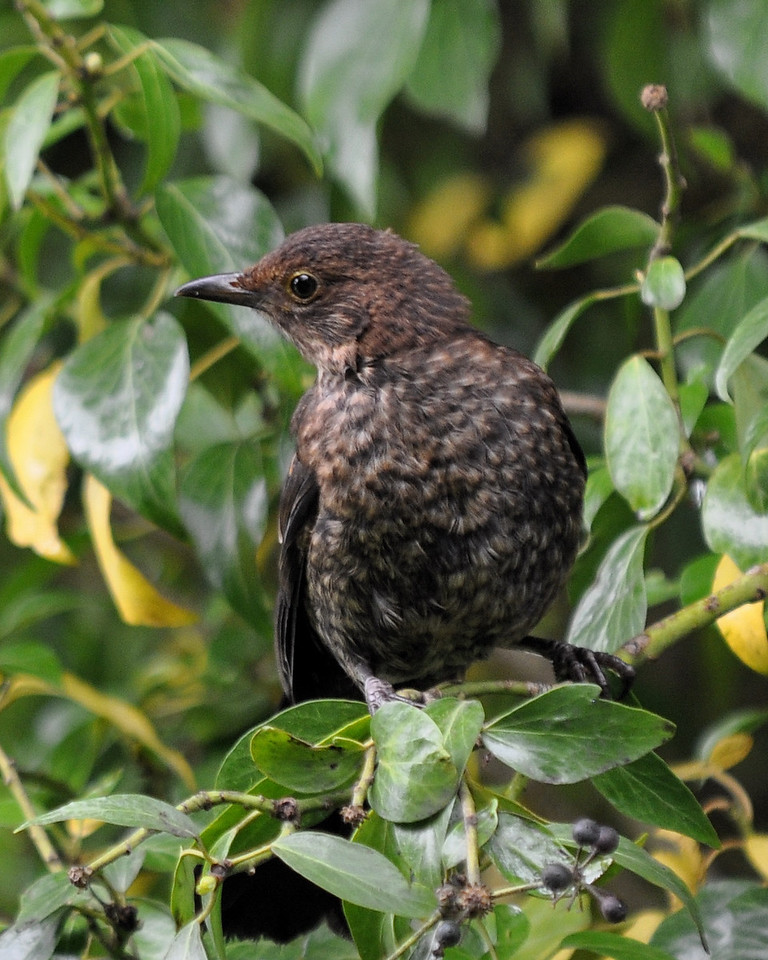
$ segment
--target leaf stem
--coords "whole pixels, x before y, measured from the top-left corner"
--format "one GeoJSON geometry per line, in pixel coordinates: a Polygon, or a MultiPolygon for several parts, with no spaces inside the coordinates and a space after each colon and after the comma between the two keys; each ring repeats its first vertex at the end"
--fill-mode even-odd
{"type": "Polygon", "coordinates": [[[479,851],[478,832],[477,827],[478,823],[474,799],[467,783],[466,777],[462,777],[459,794],[464,824],[466,848],[466,873],[468,885],[480,885],[479,851]]]}
{"type": "Polygon", "coordinates": [[[436,911],[424,924],[415,931],[404,941],[399,945],[395,951],[387,956],[386,960],[397,960],[401,957],[413,946],[418,942],[418,940],[440,921],[441,917],[440,911],[436,911]]]}

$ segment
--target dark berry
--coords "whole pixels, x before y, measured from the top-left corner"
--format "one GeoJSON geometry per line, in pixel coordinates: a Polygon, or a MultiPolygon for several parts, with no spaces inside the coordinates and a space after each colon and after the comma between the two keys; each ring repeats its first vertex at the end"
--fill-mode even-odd
{"type": "Polygon", "coordinates": [[[627,908],[624,902],[613,894],[608,893],[603,895],[600,899],[599,904],[602,915],[607,922],[614,923],[620,923],[626,919],[627,913],[627,908]]]}
{"type": "Polygon", "coordinates": [[[597,841],[600,831],[600,825],[590,818],[581,818],[573,825],[572,835],[575,842],[584,847],[590,847],[597,841]]]}
{"type": "Polygon", "coordinates": [[[564,891],[573,883],[574,877],[573,870],[561,863],[550,863],[545,865],[541,873],[542,882],[545,887],[554,893],[558,893],[564,891]]]}
{"type": "Polygon", "coordinates": [[[619,841],[619,835],[615,829],[609,826],[600,826],[597,839],[593,842],[592,847],[597,854],[605,855],[613,853],[617,848],[619,841]]]}

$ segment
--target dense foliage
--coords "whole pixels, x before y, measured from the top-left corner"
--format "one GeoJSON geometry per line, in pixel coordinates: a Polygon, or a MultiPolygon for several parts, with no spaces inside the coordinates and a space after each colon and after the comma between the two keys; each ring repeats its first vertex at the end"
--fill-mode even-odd
{"type": "Polygon", "coordinates": [[[762,44],[768,21],[762,0],[615,0],[607,5],[471,0],[247,0],[235,4],[86,0],[23,0],[0,6],[0,481],[7,540],[0,545],[0,765],[6,785],[0,798],[0,957],[46,960],[49,956],[179,957],[546,958],[578,951],[630,960],[718,958],[753,960],[768,956],[768,788],[755,738],[765,737],[768,646],[763,598],[768,590],[768,223],[768,89],[762,44]],[[455,273],[491,335],[528,351],[559,381],[590,460],[583,547],[565,597],[541,629],[593,649],[619,653],[639,669],[635,700],[601,701],[591,685],[552,686],[506,679],[530,661],[493,660],[422,710],[397,702],[369,717],[363,705],[332,700],[303,704],[270,718],[279,696],[271,649],[276,497],[290,452],[289,415],[313,374],[258,314],[236,307],[169,300],[185,278],[243,268],[275,246],[288,229],[327,219],[356,219],[394,226],[455,273]],[[224,943],[218,917],[221,878],[273,855],[344,899],[354,944],[321,929],[293,947],[224,943]],[[345,807],[356,829],[350,841],[312,830],[330,806],[345,807]]]}

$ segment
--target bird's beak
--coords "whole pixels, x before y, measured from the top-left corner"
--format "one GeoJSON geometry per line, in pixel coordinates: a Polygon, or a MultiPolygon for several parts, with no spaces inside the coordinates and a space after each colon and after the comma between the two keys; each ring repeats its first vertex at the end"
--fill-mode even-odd
{"type": "Polygon", "coordinates": [[[230,273],[205,277],[191,281],[182,285],[175,291],[174,296],[201,299],[210,301],[254,307],[258,306],[257,298],[254,292],[243,286],[243,275],[239,273],[230,273]]]}

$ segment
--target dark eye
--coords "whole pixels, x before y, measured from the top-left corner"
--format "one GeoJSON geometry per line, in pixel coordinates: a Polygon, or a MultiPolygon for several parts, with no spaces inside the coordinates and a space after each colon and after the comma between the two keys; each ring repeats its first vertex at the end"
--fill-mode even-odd
{"type": "Polygon", "coordinates": [[[298,300],[306,302],[312,299],[317,292],[319,285],[317,280],[312,274],[301,272],[293,275],[289,282],[289,288],[292,295],[298,300]]]}

